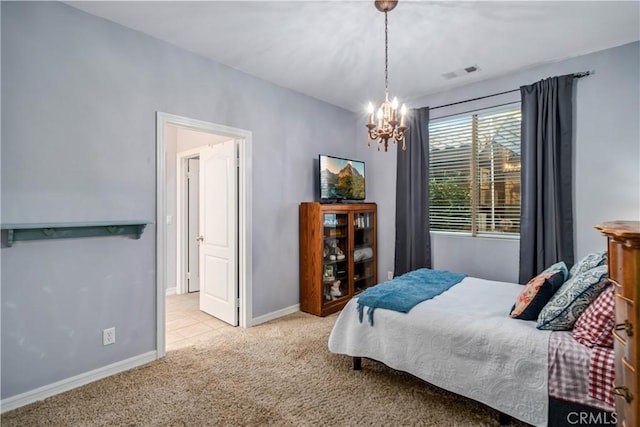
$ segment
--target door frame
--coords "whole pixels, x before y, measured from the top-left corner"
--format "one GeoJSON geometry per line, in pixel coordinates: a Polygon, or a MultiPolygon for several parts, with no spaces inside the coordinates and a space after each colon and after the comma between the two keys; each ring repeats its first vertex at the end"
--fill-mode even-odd
{"type": "Polygon", "coordinates": [[[239,321],[239,327],[250,328],[252,321],[252,213],[252,132],[247,130],[227,126],[157,111],[156,116],[156,301],[156,357],[161,358],[166,354],[165,335],[165,307],[167,272],[166,253],[166,242],[167,238],[165,193],[166,189],[166,157],[165,126],[170,125],[227,136],[237,140],[239,173],[238,188],[238,273],[240,306],[239,321]]]}
{"type": "Polygon", "coordinates": [[[177,257],[176,272],[176,294],[183,294],[188,293],[188,287],[186,283],[186,268],[188,261],[184,249],[185,245],[188,245],[188,237],[186,234],[186,230],[188,222],[187,214],[186,201],[187,181],[185,177],[188,159],[199,157],[200,153],[200,146],[192,149],[180,152],[177,152],[176,175],[176,201],[177,205],[176,214],[176,253],[177,257]]]}

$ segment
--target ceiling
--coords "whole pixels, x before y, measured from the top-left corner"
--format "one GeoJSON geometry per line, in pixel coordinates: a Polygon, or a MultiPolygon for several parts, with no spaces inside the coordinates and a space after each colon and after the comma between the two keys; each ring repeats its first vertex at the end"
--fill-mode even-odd
{"type": "MultiPolygon", "coordinates": [[[[362,1],[155,1],[64,2],[74,7],[152,36],[239,70],[352,111],[362,111],[368,101],[380,102],[384,95],[384,15],[375,8],[372,0],[362,1]]],[[[640,40],[640,1],[581,1],[402,1],[389,14],[389,91],[404,101],[549,62],[556,61],[640,40]],[[450,79],[443,77],[445,73],[455,72],[471,65],[478,65],[479,71],[450,79]]]]}

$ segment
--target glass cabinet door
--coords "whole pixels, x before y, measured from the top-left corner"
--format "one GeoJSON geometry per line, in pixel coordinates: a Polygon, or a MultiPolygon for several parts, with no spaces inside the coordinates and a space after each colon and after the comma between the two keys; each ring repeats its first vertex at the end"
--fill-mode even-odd
{"type": "Polygon", "coordinates": [[[356,212],[353,219],[354,239],[353,265],[354,267],[353,277],[354,281],[354,293],[360,292],[367,288],[376,284],[376,272],[374,266],[374,249],[374,233],[375,233],[373,212],[356,212]]]}
{"type": "Polygon", "coordinates": [[[323,216],[323,287],[323,304],[327,304],[348,297],[349,293],[348,288],[348,277],[347,273],[348,269],[347,257],[348,251],[348,213],[324,213],[323,216]]]}

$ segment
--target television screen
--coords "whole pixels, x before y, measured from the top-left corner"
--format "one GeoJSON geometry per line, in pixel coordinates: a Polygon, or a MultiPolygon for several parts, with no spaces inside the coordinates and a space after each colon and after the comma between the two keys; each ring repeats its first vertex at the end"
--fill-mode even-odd
{"type": "Polygon", "coordinates": [[[319,155],[320,185],[320,200],[365,200],[365,162],[325,155],[319,155]]]}

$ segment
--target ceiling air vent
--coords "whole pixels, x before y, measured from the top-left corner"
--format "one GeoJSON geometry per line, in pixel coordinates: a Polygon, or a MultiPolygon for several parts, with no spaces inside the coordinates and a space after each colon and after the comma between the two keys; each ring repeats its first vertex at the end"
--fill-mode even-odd
{"type": "Polygon", "coordinates": [[[470,73],[480,70],[481,69],[476,64],[463,68],[450,72],[448,72],[442,75],[445,79],[451,79],[469,74],[470,73]]]}

